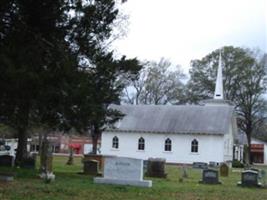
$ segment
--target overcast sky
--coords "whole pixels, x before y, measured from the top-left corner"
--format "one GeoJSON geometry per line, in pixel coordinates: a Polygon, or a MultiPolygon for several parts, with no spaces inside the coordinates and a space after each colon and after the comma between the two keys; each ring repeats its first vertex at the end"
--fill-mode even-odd
{"type": "Polygon", "coordinates": [[[124,38],[115,42],[114,47],[118,54],[124,54],[130,57],[136,57],[142,60],[158,60],[162,57],[170,59],[173,64],[179,64],[183,66],[186,73],[191,59],[199,59],[216,49],[226,45],[255,48],[259,48],[263,51],[267,52],[267,0],[128,0],[123,6],[123,12],[129,15],[129,23],[127,36],[124,38]]]}

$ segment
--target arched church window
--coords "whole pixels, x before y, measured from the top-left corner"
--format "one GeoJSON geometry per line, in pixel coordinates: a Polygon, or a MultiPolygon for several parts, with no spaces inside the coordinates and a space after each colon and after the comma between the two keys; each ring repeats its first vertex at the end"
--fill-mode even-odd
{"type": "Polygon", "coordinates": [[[115,136],[114,138],[113,136],[112,143],[112,148],[118,149],[119,147],[119,140],[117,136],[115,136]]]}
{"type": "Polygon", "coordinates": [[[171,139],[167,138],[165,141],[165,151],[171,151],[172,147],[172,143],[171,139]]]}
{"type": "Polygon", "coordinates": [[[195,138],[191,143],[191,152],[196,153],[198,152],[198,142],[195,138]]]}
{"type": "Polygon", "coordinates": [[[138,150],[144,150],[145,148],[145,141],[143,137],[141,137],[140,139],[139,137],[138,144],[138,150]]]}

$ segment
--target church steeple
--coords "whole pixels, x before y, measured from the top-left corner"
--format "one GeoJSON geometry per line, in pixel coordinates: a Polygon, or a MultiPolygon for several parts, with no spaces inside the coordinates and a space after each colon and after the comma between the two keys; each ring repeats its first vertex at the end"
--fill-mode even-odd
{"type": "Polygon", "coordinates": [[[224,99],[223,90],[223,83],[222,68],[221,52],[220,50],[219,60],[219,64],[218,67],[217,76],[215,89],[214,98],[215,99],[223,100],[224,99]]]}

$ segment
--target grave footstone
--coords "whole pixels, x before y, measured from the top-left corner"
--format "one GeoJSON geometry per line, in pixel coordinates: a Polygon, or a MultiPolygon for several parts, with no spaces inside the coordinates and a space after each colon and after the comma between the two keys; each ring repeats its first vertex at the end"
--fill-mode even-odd
{"type": "Polygon", "coordinates": [[[209,164],[210,167],[217,167],[218,165],[218,163],[213,161],[210,161],[209,164]]]}
{"type": "Polygon", "coordinates": [[[95,160],[87,160],[83,162],[84,164],[84,169],[83,167],[84,174],[92,175],[96,175],[95,176],[99,174],[99,161],[95,160]]]}
{"type": "Polygon", "coordinates": [[[0,158],[0,166],[9,167],[13,167],[14,165],[14,157],[9,155],[1,155],[0,158]]]}
{"type": "Polygon", "coordinates": [[[13,181],[14,179],[15,173],[9,172],[11,173],[7,172],[0,172],[0,181],[13,181]]]}
{"type": "Polygon", "coordinates": [[[182,166],[181,173],[182,174],[182,178],[188,178],[188,174],[187,169],[185,166],[182,166]]]}
{"type": "Polygon", "coordinates": [[[165,172],[165,161],[166,163],[165,159],[159,158],[149,158],[148,160],[147,167],[147,171],[146,175],[150,177],[166,178],[167,174],[165,172]]]}
{"type": "Polygon", "coordinates": [[[104,177],[95,177],[94,179],[94,183],[105,184],[106,184],[129,185],[143,187],[152,187],[152,181],[150,180],[143,180],[143,160],[139,159],[130,158],[122,157],[106,157],[104,163],[104,177]]]}
{"type": "Polygon", "coordinates": [[[213,169],[204,169],[202,172],[202,180],[198,182],[200,183],[207,184],[221,184],[221,183],[218,179],[218,171],[213,169]]]}
{"type": "Polygon", "coordinates": [[[204,162],[193,162],[193,166],[191,167],[198,169],[207,169],[208,168],[208,164],[204,162]]]}
{"type": "Polygon", "coordinates": [[[220,176],[227,177],[228,177],[229,173],[229,168],[227,164],[226,163],[222,163],[220,167],[220,176]]]}
{"type": "Polygon", "coordinates": [[[257,180],[259,179],[259,175],[257,171],[249,170],[247,170],[241,173],[241,182],[238,182],[238,185],[248,187],[262,187],[262,184],[257,180]]]}
{"type": "Polygon", "coordinates": [[[266,171],[265,170],[261,170],[261,178],[263,186],[266,187],[266,171]]]}

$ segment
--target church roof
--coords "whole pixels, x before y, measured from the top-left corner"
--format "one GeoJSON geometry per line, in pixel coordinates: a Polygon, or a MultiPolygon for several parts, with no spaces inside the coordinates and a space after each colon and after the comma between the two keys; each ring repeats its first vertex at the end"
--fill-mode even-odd
{"type": "Polygon", "coordinates": [[[225,134],[229,132],[229,127],[231,123],[234,112],[234,107],[227,105],[185,105],[181,106],[167,105],[111,105],[110,109],[115,109],[119,111],[126,115],[120,121],[116,123],[114,128],[107,129],[107,131],[132,132],[142,132],[165,133],[177,133],[188,134],[192,133],[207,134],[225,134]]]}

